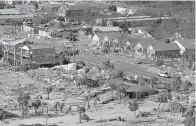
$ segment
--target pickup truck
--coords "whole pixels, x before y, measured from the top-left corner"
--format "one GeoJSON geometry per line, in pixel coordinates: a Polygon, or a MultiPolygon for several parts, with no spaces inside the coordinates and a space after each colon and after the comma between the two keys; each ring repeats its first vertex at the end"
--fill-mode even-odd
{"type": "Polygon", "coordinates": [[[157,74],[159,75],[158,76],[166,78],[171,78],[171,77],[168,72],[161,72],[157,74]]]}

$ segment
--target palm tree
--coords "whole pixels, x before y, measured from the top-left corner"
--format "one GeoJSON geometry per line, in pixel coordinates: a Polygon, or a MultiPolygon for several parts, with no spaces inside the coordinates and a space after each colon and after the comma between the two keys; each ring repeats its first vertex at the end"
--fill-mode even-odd
{"type": "Polygon", "coordinates": [[[57,106],[58,104],[59,107],[62,114],[63,108],[65,105],[66,104],[62,102],[58,102],[57,106]]]}
{"type": "Polygon", "coordinates": [[[36,100],[32,102],[32,107],[33,107],[35,111],[35,115],[37,115],[37,110],[40,106],[41,108],[41,101],[40,100],[36,100]]]}
{"type": "Polygon", "coordinates": [[[134,113],[136,117],[137,119],[138,117],[138,115],[136,115],[135,111],[139,109],[138,108],[139,105],[135,99],[133,102],[129,102],[129,110],[134,112],[134,113]]]}
{"type": "Polygon", "coordinates": [[[3,121],[4,121],[6,114],[6,112],[2,109],[0,109],[0,120],[3,121]]]}
{"type": "Polygon", "coordinates": [[[172,94],[171,96],[170,92],[165,91],[161,92],[158,96],[158,101],[160,102],[158,108],[159,109],[161,103],[164,103],[164,108],[165,106],[165,104],[170,102],[168,101],[171,100],[172,100],[172,94]]]}
{"type": "Polygon", "coordinates": [[[109,70],[110,69],[114,69],[114,66],[109,59],[108,60],[102,63],[104,67],[104,69],[109,70]]]}
{"type": "Polygon", "coordinates": [[[111,87],[112,91],[112,98],[113,96],[113,91],[116,90],[117,90],[117,86],[113,84],[108,85],[111,87]]]}
{"type": "Polygon", "coordinates": [[[154,77],[153,77],[150,79],[150,83],[152,87],[153,90],[154,86],[158,80],[158,78],[154,77]]]}
{"type": "Polygon", "coordinates": [[[86,112],[86,111],[85,107],[81,106],[82,107],[78,106],[79,119],[79,123],[81,123],[81,117],[82,115],[81,114],[86,112]]]}
{"type": "Polygon", "coordinates": [[[53,91],[53,87],[51,86],[50,86],[46,88],[47,95],[48,97],[48,101],[49,99],[49,94],[53,91]]]}
{"type": "Polygon", "coordinates": [[[182,88],[181,86],[182,89],[180,90],[187,92],[189,91],[189,86],[193,85],[187,80],[182,84],[182,88]]]}
{"type": "Polygon", "coordinates": [[[121,101],[122,93],[126,93],[126,88],[121,85],[122,86],[118,86],[117,89],[118,93],[119,91],[119,96],[120,102],[121,104],[121,101]]]}
{"type": "Polygon", "coordinates": [[[87,112],[89,108],[89,103],[91,99],[91,97],[92,96],[89,95],[85,96],[85,102],[84,106],[85,106],[87,101],[87,110],[86,108],[87,112]]]}
{"type": "Polygon", "coordinates": [[[117,73],[116,77],[119,78],[123,78],[125,75],[124,71],[118,70],[117,73]]]}
{"type": "Polygon", "coordinates": [[[17,99],[17,100],[19,104],[19,111],[21,106],[22,108],[22,117],[23,119],[26,111],[27,113],[27,108],[30,98],[29,93],[20,93],[20,94],[17,99]]]}
{"type": "Polygon", "coordinates": [[[175,93],[176,92],[180,90],[180,85],[182,84],[181,77],[175,77],[172,82],[172,89],[175,93]]]}
{"type": "Polygon", "coordinates": [[[184,122],[185,126],[195,126],[195,117],[190,117],[186,118],[184,122]]]}
{"type": "Polygon", "coordinates": [[[14,33],[16,33],[16,29],[17,21],[12,19],[11,18],[10,22],[13,27],[14,25],[14,30],[15,28],[14,33]]]}

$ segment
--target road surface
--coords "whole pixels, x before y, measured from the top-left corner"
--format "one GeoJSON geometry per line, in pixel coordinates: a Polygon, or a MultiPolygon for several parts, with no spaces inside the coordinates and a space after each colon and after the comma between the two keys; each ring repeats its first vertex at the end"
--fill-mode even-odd
{"type": "MultiPolygon", "coordinates": [[[[166,81],[170,79],[164,78],[157,76],[157,74],[149,72],[148,72],[143,68],[139,65],[137,64],[130,64],[123,62],[113,62],[115,68],[119,69],[127,73],[132,74],[136,74],[150,77],[155,76],[162,80],[162,81],[166,81]]],[[[76,58],[77,59],[86,61],[90,63],[97,64],[99,65],[100,64],[104,61],[105,61],[109,58],[107,57],[106,57],[98,55],[85,55],[79,54],[81,55],[77,55],[76,58]]],[[[111,60],[115,60],[113,59],[112,59],[109,57],[111,60]]]]}

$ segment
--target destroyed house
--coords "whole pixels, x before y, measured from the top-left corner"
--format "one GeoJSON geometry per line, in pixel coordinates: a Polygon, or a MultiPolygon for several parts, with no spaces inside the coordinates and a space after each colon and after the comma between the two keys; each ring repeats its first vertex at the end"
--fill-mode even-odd
{"type": "Polygon", "coordinates": [[[180,56],[180,49],[176,43],[160,43],[156,44],[153,44],[148,46],[147,51],[147,55],[148,57],[153,59],[154,58],[176,58],[180,56]]]}
{"type": "Polygon", "coordinates": [[[28,40],[19,38],[17,39],[13,38],[15,39],[11,39],[3,40],[3,57],[12,64],[17,66],[17,65],[21,64],[21,47],[25,45],[26,44],[31,43],[28,40]]]}

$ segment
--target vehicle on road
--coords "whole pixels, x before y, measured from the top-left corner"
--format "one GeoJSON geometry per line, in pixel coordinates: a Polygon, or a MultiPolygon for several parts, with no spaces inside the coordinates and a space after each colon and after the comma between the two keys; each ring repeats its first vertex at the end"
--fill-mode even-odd
{"type": "Polygon", "coordinates": [[[158,76],[166,78],[171,78],[171,77],[168,72],[161,72],[157,74],[159,75],[158,76]]]}

